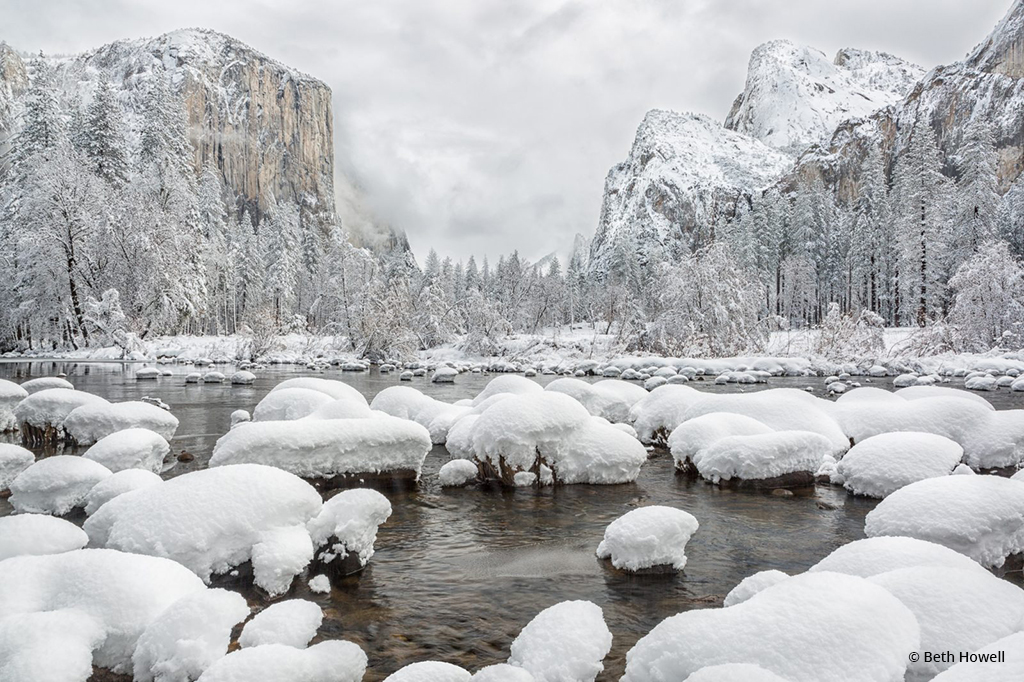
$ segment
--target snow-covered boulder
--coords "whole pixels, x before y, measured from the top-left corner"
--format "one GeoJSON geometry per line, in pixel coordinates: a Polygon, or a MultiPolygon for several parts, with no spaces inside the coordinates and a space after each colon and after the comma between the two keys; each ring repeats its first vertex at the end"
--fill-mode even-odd
{"type": "Polygon", "coordinates": [[[938,543],[964,554],[987,566],[1001,567],[1007,557],[1024,551],[1024,487],[1018,482],[995,476],[949,476],[926,479],[901,488],[887,497],[866,516],[865,533],[868,537],[887,536],[907,536],[938,543]]]}
{"type": "Polygon", "coordinates": [[[471,679],[470,673],[461,667],[449,663],[437,661],[423,661],[407,665],[385,678],[384,682],[466,682],[471,679]]]}
{"type": "Polygon", "coordinates": [[[599,558],[609,559],[616,568],[634,572],[659,567],[669,566],[678,571],[685,567],[687,560],[685,552],[686,544],[699,527],[697,519],[685,511],[669,507],[653,505],[632,510],[614,521],[606,528],[603,539],[595,552],[599,558]]]}
{"type": "Polygon", "coordinates": [[[245,625],[238,640],[242,648],[270,644],[282,644],[297,648],[305,648],[315,635],[323,620],[323,612],[317,604],[303,599],[292,599],[272,604],[259,613],[245,625]]]}
{"type": "Polygon", "coordinates": [[[98,463],[81,457],[66,455],[59,455],[38,460],[19,474],[10,485],[12,506],[19,512],[50,514],[62,516],[83,505],[90,490],[98,483],[111,475],[110,470],[98,463]]]}
{"type": "Polygon", "coordinates": [[[11,381],[0,379],[0,432],[5,432],[15,430],[18,425],[14,415],[14,410],[17,405],[28,396],[28,392],[21,386],[11,381]]]}
{"type": "Polygon", "coordinates": [[[27,444],[55,443],[65,439],[64,424],[65,419],[74,409],[88,405],[99,407],[110,404],[103,398],[86,392],[65,388],[48,388],[31,394],[17,405],[14,411],[14,419],[20,426],[23,441],[27,444]]]}
{"type": "Polygon", "coordinates": [[[693,464],[701,477],[713,483],[733,483],[743,486],[775,488],[804,487],[813,485],[814,477],[824,456],[830,455],[834,450],[834,444],[822,434],[806,431],[777,431],[762,434],[730,436],[716,441],[693,456],[693,464]]]}
{"type": "Polygon", "coordinates": [[[233,373],[230,377],[230,383],[233,385],[250,385],[254,383],[256,379],[256,375],[250,371],[240,370],[233,373]]]}
{"type": "Polygon", "coordinates": [[[476,406],[493,396],[505,393],[515,395],[520,395],[532,393],[539,393],[544,390],[539,384],[523,377],[512,375],[506,375],[492,379],[479,394],[472,399],[472,407],[476,406]]]}
{"type": "Polygon", "coordinates": [[[128,429],[147,429],[157,434],[167,441],[172,440],[180,422],[168,411],[149,403],[141,401],[130,401],[119,403],[100,403],[83,405],[72,410],[65,419],[63,426],[68,436],[80,445],[90,445],[113,433],[128,429]]]}
{"type": "Polygon", "coordinates": [[[455,379],[458,375],[458,370],[450,367],[440,367],[435,371],[431,377],[431,383],[454,383],[455,379]]]}
{"type": "MultiPolygon", "coordinates": [[[[541,391],[534,394],[516,395],[495,402],[475,418],[456,442],[452,454],[464,457],[462,439],[468,440],[468,449],[479,463],[482,476],[511,485],[517,473],[532,472],[543,485],[548,477],[555,483],[620,483],[634,480],[647,456],[646,450],[636,439],[614,427],[607,420],[591,416],[579,402],[560,392],[541,391]]],[[[456,424],[450,439],[468,418],[456,424]]]]}
{"type": "MultiPolygon", "coordinates": [[[[1006,581],[984,572],[942,567],[910,567],[876,575],[868,580],[890,592],[914,613],[921,630],[921,652],[973,651],[1020,630],[1024,617],[1024,590],[1006,581]]],[[[907,673],[922,676],[932,676],[951,666],[953,661],[936,661],[920,660],[911,662],[907,673]]]]}
{"type": "Polygon", "coordinates": [[[88,537],[82,529],[66,520],[43,514],[18,514],[0,517],[0,561],[16,556],[57,554],[84,548],[88,542],[88,537]]]}
{"type": "Polygon", "coordinates": [[[983,376],[977,376],[966,379],[964,386],[966,390],[981,391],[993,391],[998,389],[998,379],[989,374],[983,376]]]}
{"type": "Polygon", "coordinates": [[[767,587],[745,601],[726,608],[690,610],[664,620],[628,652],[626,670],[621,682],[662,682],[666,680],[684,680],[697,671],[708,666],[730,663],[757,664],[789,682],[890,682],[903,679],[908,662],[908,652],[920,651],[920,630],[914,614],[892,594],[862,578],[832,573],[805,573],[767,587]],[[822,655],[821,642],[828,642],[827,655],[822,655]]]}
{"type": "Polygon", "coordinates": [[[178,600],[148,624],[140,636],[132,658],[134,682],[169,682],[173,680],[196,680],[208,668],[228,652],[233,627],[249,615],[250,610],[244,598],[237,593],[221,589],[207,589],[190,593],[178,600]]]}
{"type": "Polygon", "coordinates": [[[35,460],[34,454],[28,449],[13,444],[1,443],[0,448],[0,491],[8,489],[12,481],[23,471],[33,464],[35,460]]]}
{"type": "Polygon", "coordinates": [[[411,420],[428,429],[433,443],[442,444],[446,442],[449,428],[457,419],[472,408],[465,406],[456,406],[426,395],[414,388],[401,386],[393,386],[385,389],[376,395],[370,405],[371,409],[379,411],[397,418],[411,420]]]}
{"type": "Polygon", "coordinates": [[[432,446],[429,432],[417,423],[388,416],[370,418],[340,419],[306,419],[286,421],[256,421],[238,424],[216,442],[210,461],[210,467],[244,463],[263,464],[280,468],[302,477],[316,479],[357,478],[361,475],[385,474],[418,480],[424,459],[432,446]]]}
{"type": "Polygon", "coordinates": [[[646,384],[643,388],[619,379],[606,379],[593,384],[573,378],[563,378],[554,380],[546,386],[544,390],[564,393],[579,401],[592,415],[604,418],[611,422],[626,422],[629,418],[630,408],[648,395],[646,384]]]}
{"type": "Polygon", "coordinates": [[[916,384],[918,377],[916,374],[909,373],[905,374],[901,374],[894,378],[893,382],[893,386],[897,388],[912,386],[916,384]]]}
{"type": "Polygon", "coordinates": [[[683,422],[671,432],[667,443],[677,468],[684,471],[689,469],[697,453],[724,438],[733,436],[767,434],[774,431],[761,422],[747,416],[721,412],[712,412],[683,422]]]}
{"type": "Polygon", "coordinates": [[[101,438],[82,455],[85,458],[98,462],[114,473],[128,469],[143,469],[157,474],[161,471],[164,459],[170,452],[170,444],[159,434],[146,428],[130,428],[115,432],[101,438]]]}
{"type": "Polygon", "coordinates": [[[14,557],[0,562],[0,602],[4,607],[0,614],[0,661],[6,661],[10,670],[25,673],[14,678],[22,682],[82,682],[91,675],[93,665],[123,674],[132,674],[132,656],[140,637],[147,627],[179,599],[206,589],[198,577],[182,565],[165,559],[102,549],[82,549],[58,554],[14,557]]]}
{"type": "Polygon", "coordinates": [[[201,381],[204,383],[211,384],[221,384],[225,382],[226,378],[223,372],[215,371],[204,373],[201,381]]]}
{"type": "Polygon", "coordinates": [[[1018,682],[1024,678],[1024,631],[1020,631],[996,641],[969,654],[967,660],[957,663],[932,679],[932,682],[1018,682]]]}
{"type": "Polygon", "coordinates": [[[797,389],[771,389],[754,393],[716,394],[705,394],[686,411],[683,421],[716,412],[722,412],[743,415],[756,420],[777,431],[806,431],[819,434],[830,442],[831,450],[828,454],[835,455],[846,451],[849,446],[849,439],[832,416],[833,404],[797,389]]]}
{"type": "Polygon", "coordinates": [[[247,561],[252,561],[255,583],[271,594],[286,592],[293,576],[302,571],[313,557],[313,546],[305,524],[320,512],[322,504],[319,494],[306,482],[280,469],[252,464],[241,464],[191,472],[157,485],[121,494],[103,505],[83,524],[92,545],[170,558],[187,567],[207,582],[215,574],[222,574],[247,561]]]}
{"type": "Polygon", "coordinates": [[[771,672],[755,664],[741,663],[732,663],[704,667],[693,673],[683,682],[788,682],[771,672]]]}
{"type": "Polygon", "coordinates": [[[332,380],[315,377],[300,377],[282,381],[273,388],[271,392],[294,388],[303,388],[322,392],[336,400],[345,399],[366,403],[365,397],[355,388],[341,381],[332,380]]]}
{"type": "Polygon", "coordinates": [[[60,377],[39,377],[41,378],[32,379],[21,384],[21,388],[29,394],[34,394],[46,390],[57,388],[70,390],[74,390],[73,384],[65,379],[60,377]]]}
{"type": "Polygon", "coordinates": [[[366,672],[367,660],[365,652],[356,644],[341,640],[327,640],[305,649],[300,649],[282,644],[269,644],[239,649],[216,661],[195,682],[254,682],[258,680],[277,682],[361,682],[366,672]]]}
{"type": "Polygon", "coordinates": [[[470,678],[470,682],[536,682],[536,678],[529,672],[521,668],[507,664],[496,664],[480,669],[470,678]]]}
{"type": "Polygon", "coordinates": [[[724,607],[730,607],[745,601],[765,589],[790,578],[789,574],[773,569],[760,571],[745,578],[730,591],[726,596],[723,603],[724,607]]]}
{"type": "Polygon", "coordinates": [[[281,389],[279,384],[275,389],[268,393],[255,407],[252,414],[253,422],[274,422],[296,420],[308,416],[323,406],[336,401],[338,399],[325,392],[309,388],[295,387],[281,389]]]}
{"type": "Polygon", "coordinates": [[[161,376],[161,372],[159,368],[153,367],[142,367],[136,370],[135,375],[136,380],[156,380],[161,376]]]}
{"type": "Polygon", "coordinates": [[[95,485],[86,496],[84,509],[87,515],[91,515],[104,504],[121,494],[162,483],[161,477],[149,470],[133,468],[120,471],[104,479],[95,485]]]}
{"type": "Polygon", "coordinates": [[[350,489],[337,494],[325,503],[317,515],[307,523],[307,528],[315,548],[315,570],[330,577],[340,578],[363,569],[373,556],[378,527],[390,517],[392,510],[390,502],[379,492],[368,489],[350,489]]]}
{"type": "Polygon", "coordinates": [[[438,477],[440,483],[442,487],[461,487],[466,485],[477,478],[478,472],[477,466],[473,461],[466,459],[454,459],[444,464],[439,470],[438,477]]]}
{"type": "Polygon", "coordinates": [[[593,682],[604,669],[603,662],[611,647],[612,635],[605,623],[602,610],[590,601],[565,601],[544,609],[528,623],[512,643],[509,664],[525,669],[532,674],[536,682],[593,682]]]}
{"type": "Polygon", "coordinates": [[[979,426],[987,423],[992,411],[987,407],[958,396],[934,396],[908,400],[896,394],[891,400],[865,400],[837,401],[833,413],[844,431],[855,443],[883,433],[900,432],[918,432],[931,433],[946,437],[964,446],[969,438],[979,426]]]}
{"type": "Polygon", "coordinates": [[[897,432],[877,435],[859,442],[849,450],[837,466],[837,471],[843,478],[845,487],[853,493],[872,497],[883,498],[900,488],[920,480],[951,474],[963,457],[963,448],[957,443],[945,437],[928,433],[897,432]]]}
{"type": "Polygon", "coordinates": [[[632,422],[642,443],[649,444],[665,445],[671,432],[683,422],[688,411],[706,395],[688,386],[668,384],[655,389],[646,396],[634,404],[630,410],[629,421],[632,422]]]}
{"type": "Polygon", "coordinates": [[[978,571],[988,573],[981,565],[969,557],[940,544],[911,537],[891,536],[878,536],[855,541],[842,546],[810,568],[810,572],[823,571],[842,573],[867,578],[878,574],[910,567],[939,567],[978,571]]]}

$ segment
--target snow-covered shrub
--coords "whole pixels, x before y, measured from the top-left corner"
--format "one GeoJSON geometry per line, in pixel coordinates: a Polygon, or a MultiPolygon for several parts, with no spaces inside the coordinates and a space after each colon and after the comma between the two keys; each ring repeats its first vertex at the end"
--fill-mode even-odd
{"type": "Polygon", "coordinates": [[[996,241],[982,245],[974,255],[961,265],[949,282],[953,295],[953,303],[948,317],[949,323],[955,327],[959,350],[984,351],[996,346],[1019,348],[1024,346],[1024,267],[1010,251],[1007,243],[996,241]]]}
{"type": "Polygon", "coordinates": [[[883,318],[869,310],[863,310],[855,316],[841,313],[839,305],[833,302],[829,304],[828,312],[822,322],[814,351],[823,357],[838,361],[844,361],[854,358],[867,357],[874,358],[883,356],[886,347],[884,337],[885,324],[883,318]]]}

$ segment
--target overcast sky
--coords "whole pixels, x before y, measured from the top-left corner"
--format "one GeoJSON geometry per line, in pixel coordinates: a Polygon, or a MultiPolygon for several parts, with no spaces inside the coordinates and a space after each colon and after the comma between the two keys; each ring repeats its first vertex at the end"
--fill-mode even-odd
{"type": "Polygon", "coordinates": [[[0,38],[25,51],[77,52],[121,38],[153,36],[180,27],[201,26],[233,35],[272,57],[322,79],[333,88],[337,170],[356,181],[365,194],[368,207],[382,220],[405,230],[420,260],[430,247],[457,258],[518,250],[531,260],[552,251],[567,252],[576,232],[591,236],[598,221],[604,178],[609,168],[627,155],[637,124],[651,107],[698,111],[721,120],[743,85],[749,52],[763,41],[782,37],[832,53],[847,46],[888,51],[927,67],[959,60],[991,30],[1012,0],[367,0],[332,2],[305,0],[158,0],[0,0],[0,38]]]}

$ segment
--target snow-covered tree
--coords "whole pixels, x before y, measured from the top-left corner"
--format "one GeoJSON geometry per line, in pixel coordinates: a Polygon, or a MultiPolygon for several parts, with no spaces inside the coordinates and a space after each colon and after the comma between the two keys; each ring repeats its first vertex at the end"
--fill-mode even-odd
{"type": "Polygon", "coordinates": [[[1012,255],[1006,242],[997,241],[985,244],[961,266],[949,283],[954,295],[953,303],[948,320],[954,327],[963,349],[981,351],[997,346],[1019,349],[1024,345],[1024,267],[1019,259],[1012,255]]]}
{"type": "Polygon", "coordinates": [[[971,122],[967,129],[964,141],[959,151],[957,167],[960,174],[956,195],[957,211],[953,233],[950,268],[954,271],[983,244],[994,239],[997,234],[997,221],[1000,198],[997,191],[997,158],[991,125],[986,121],[979,119],[971,122]]]}
{"type": "Polygon", "coordinates": [[[96,90],[93,100],[85,114],[84,125],[77,135],[79,146],[91,163],[92,169],[104,180],[117,187],[124,185],[128,179],[130,171],[129,153],[122,124],[123,116],[116,94],[108,81],[102,80],[96,90]]]}

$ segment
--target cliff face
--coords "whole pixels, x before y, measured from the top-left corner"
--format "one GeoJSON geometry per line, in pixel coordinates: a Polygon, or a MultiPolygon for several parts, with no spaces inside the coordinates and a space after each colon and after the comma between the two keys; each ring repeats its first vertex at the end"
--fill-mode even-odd
{"type": "Polygon", "coordinates": [[[154,39],[118,41],[67,61],[65,82],[76,79],[87,82],[101,76],[121,85],[129,101],[140,99],[151,77],[167,78],[183,96],[189,120],[190,137],[195,149],[194,163],[197,171],[210,162],[221,171],[226,186],[240,197],[239,209],[248,208],[260,216],[273,198],[299,201],[310,214],[334,215],[333,119],[330,88],[322,82],[284,66],[229,36],[205,30],[189,29],[169,33],[154,39]]]}

